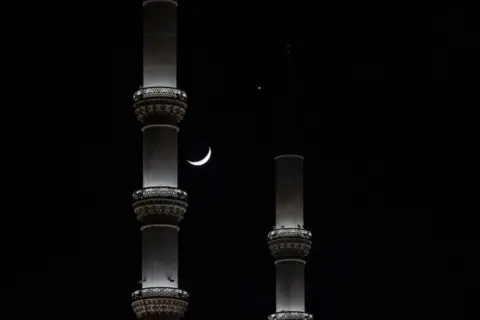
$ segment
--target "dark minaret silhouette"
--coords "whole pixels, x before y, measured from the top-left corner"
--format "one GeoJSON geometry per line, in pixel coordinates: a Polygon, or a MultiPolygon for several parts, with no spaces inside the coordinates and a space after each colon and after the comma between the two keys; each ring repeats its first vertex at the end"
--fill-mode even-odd
{"type": "Polygon", "coordinates": [[[177,156],[177,148],[178,124],[183,118],[187,108],[187,97],[185,92],[177,88],[177,0],[143,0],[143,85],[134,95],[134,108],[137,118],[142,125],[143,137],[143,188],[133,193],[134,212],[141,223],[142,239],[142,288],[132,294],[132,306],[137,318],[148,320],[160,319],[173,320],[181,318],[187,310],[188,302],[188,293],[178,288],[178,239],[179,223],[183,218],[187,208],[187,193],[178,187],[177,156]]]}
{"type": "Polygon", "coordinates": [[[274,118],[274,136],[276,148],[275,165],[276,211],[276,224],[273,231],[268,233],[268,245],[275,259],[276,275],[276,313],[269,315],[269,320],[311,320],[313,316],[305,312],[305,282],[304,271],[306,263],[305,259],[308,255],[312,244],[312,233],[304,229],[303,194],[303,156],[298,154],[298,147],[301,143],[298,132],[298,106],[296,100],[296,75],[293,54],[294,49],[291,34],[287,34],[286,61],[286,87],[283,91],[287,95],[282,99],[285,105],[280,108],[282,115],[274,118]]]}

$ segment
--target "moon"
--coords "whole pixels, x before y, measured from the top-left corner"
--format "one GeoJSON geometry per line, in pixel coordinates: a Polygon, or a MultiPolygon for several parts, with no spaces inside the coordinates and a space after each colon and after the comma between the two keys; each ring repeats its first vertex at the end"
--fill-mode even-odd
{"type": "Polygon", "coordinates": [[[187,162],[194,166],[201,166],[207,163],[211,157],[211,149],[210,146],[207,155],[202,159],[198,161],[191,161],[187,160],[187,162]]]}

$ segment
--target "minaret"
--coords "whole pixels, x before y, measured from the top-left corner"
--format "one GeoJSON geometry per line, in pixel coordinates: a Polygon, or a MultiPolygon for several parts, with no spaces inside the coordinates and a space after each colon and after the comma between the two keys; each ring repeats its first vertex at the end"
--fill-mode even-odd
{"type": "Polygon", "coordinates": [[[181,318],[187,310],[188,300],[188,293],[178,288],[178,241],[179,223],[183,218],[187,208],[187,193],[178,188],[177,173],[177,148],[178,124],[183,118],[187,108],[187,100],[186,93],[176,88],[177,84],[177,2],[173,0],[143,0],[143,85],[134,95],[134,107],[137,118],[142,123],[143,139],[143,188],[133,193],[133,206],[135,214],[141,223],[142,239],[142,288],[132,293],[132,307],[138,319],[165,319],[172,320],[181,318]]]}
{"type": "MultiPolygon", "coordinates": [[[[305,279],[304,272],[306,263],[305,259],[308,255],[312,244],[312,233],[304,228],[303,195],[303,156],[288,152],[295,147],[286,141],[277,141],[281,146],[281,150],[276,150],[278,154],[275,158],[276,212],[276,222],[273,231],[268,233],[268,244],[271,252],[275,259],[276,277],[276,313],[270,315],[268,320],[312,320],[313,316],[305,312],[305,279]]],[[[294,110],[295,106],[293,79],[294,78],[293,63],[291,56],[291,41],[289,39],[287,45],[288,83],[286,92],[288,96],[284,101],[288,103],[286,110],[294,110]]],[[[296,118],[287,116],[281,123],[275,123],[282,133],[277,132],[277,137],[288,135],[295,136],[295,132],[284,132],[292,129],[296,126],[291,126],[287,119],[296,118]]]]}

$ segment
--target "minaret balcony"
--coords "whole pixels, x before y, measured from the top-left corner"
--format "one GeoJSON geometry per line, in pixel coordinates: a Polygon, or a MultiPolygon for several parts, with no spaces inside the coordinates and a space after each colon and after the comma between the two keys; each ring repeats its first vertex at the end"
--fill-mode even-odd
{"type": "Polygon", "coordinates": [[[146,125],[151,124],[158,124],[158,123],[175,125],[177,123],[183,120],[185,114],[187,109],[187,96],[185,92],[179,89],[170,87],[144,87],[135,92],[133,97],[135,113],[139,121],[146,125]]]}
{"type": "Polygon", "coordinates": [[[160,224],[177,225],[183,218],[188,206],[188,200],[187,193],[179,188],[169,187],[149,187],[147,188],[139,189],[133,193],[133,206],[137,219],[141,221],[143,225],[160,224]]]}
{"type": "Polygon", "coordinates": [[[311,232],[302,228],[279,228],[268,233],[268,244],[272,254],[277,259],[302,259],[309,255],[312,243],[311,238],[313,237],[311,232]]]}
{"type": "Polygon", "coordinates": [[[304,312],[292,311],[281,311],[276,313],[275,313],[268,316],[268,320],[311,320],[313,319],[313,315],[304,312]]]}
{"type": "Polygon", "coordinates": [[[139,319],[152,315],[158,315],[171,316],[181,318],[187,310],[189,294],[185,291],[177,288],[163,287],[153,287],[151,288],[143,288],[132,293],[132,306],[138,320],[139,319]]]}

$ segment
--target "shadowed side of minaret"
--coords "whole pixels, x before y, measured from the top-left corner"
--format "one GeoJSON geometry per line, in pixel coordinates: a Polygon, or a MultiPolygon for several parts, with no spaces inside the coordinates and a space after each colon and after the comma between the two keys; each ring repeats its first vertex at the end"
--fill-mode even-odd
{"type": "Polygon", "coordinates": [[[143,139],[143,188],[133,193],[133,205],[135,214],[141,223],[142,237],[142,288],[132,294],[134,310],[138,319],[180,319],[186,311],[188,304],[188,292],[179,289],[178,268],[178,239],[179,223],[183,218],[187,208],[187,193],[178,188],[178,161],[177,156],[178,124],[183,118],[187,109],[187,98],[186,93],[177,88],[177,2],[172,0],[144,0],[143,6],[143,86],[134,95],[134,108],[137,119],[142,123],[143,139]]]}

